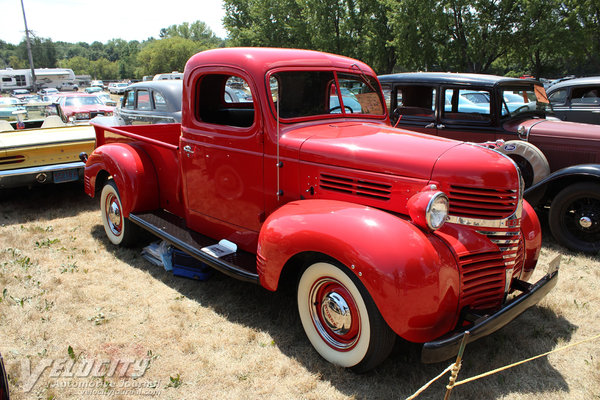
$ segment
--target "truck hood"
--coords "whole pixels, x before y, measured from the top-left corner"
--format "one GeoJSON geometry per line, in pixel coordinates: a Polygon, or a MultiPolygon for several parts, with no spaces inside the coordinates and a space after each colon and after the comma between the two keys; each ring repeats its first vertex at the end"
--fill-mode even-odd
{"type": "Polygon", "coordinates": [[[431,178],[433,167],[442,154],[456,146],[460,146],[461,142],[414,132],[392,128],[382,124],[359,122],[339,122],[301,127],[284,133],[282,143],[300,142],[299,160],[305,162],[368,171],[427,180],[431,178]]]}

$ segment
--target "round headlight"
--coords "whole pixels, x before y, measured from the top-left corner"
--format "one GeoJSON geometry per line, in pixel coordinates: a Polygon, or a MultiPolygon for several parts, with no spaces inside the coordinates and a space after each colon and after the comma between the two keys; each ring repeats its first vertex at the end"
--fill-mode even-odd
{"type": "Polygon", "coordinates": [[[448,215],[449,207],[449,201],[446,195],[442,192],[436,192],[431,198],[427,207],[426,212],[426,218],[428,227],[433,230],[436,230],[441,228],[447,219],[448,215]]]}
{"type": "Polygon", "coordinates": [[[413,223],[424,229],[433,231],[441,228],[447,219],[449,210],[449,201],[447,197],[443,192],[435,190],[428,190],[418,193],[411,197],[407,204],[409,214],[413,223]]]}

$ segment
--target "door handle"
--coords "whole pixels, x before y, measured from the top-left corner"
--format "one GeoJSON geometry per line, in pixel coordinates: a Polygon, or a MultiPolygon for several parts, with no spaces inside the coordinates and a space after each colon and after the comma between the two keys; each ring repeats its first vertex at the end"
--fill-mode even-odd
{"type": "Polygon", "coordinates": [[[189,145],[185,145],[183,148],[183,150],[187,153],[188,157],[195,152],[193,151],[191,146],[189,145]]]}
{"type": "Polygon", "coordinates": [[[438,124],[437,127],[437,129],[444,129],[445,127],[445,125],[443,124],[438,124]]]}
{"type": "Polygon", "coordinates": [[[435,125],[432,121],[432,123],[426,125],[424,128],[429,129],[434,128],[435,126],[435,125]]]}

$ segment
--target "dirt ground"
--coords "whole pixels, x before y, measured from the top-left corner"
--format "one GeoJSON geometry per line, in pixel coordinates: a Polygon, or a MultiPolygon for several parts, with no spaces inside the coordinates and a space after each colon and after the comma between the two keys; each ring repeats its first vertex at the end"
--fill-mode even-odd
{"type": "MultiPolygon", "coordinates": [[[[216,273],[204,282],[176,277],[142,258],[139,249],[119,249],[110,244],[103,233],[97,201],[84,196],[80,183],[30,190],[13,190],[0,192],[0,351],[7,365],[11,394],[14,399],[139,398],[188,399],[404,399],[451,364],[421,365],[417,346],[398,345],[390,358],[374,371],[360,376],[326,363],[312,349],[301,328],[292,292],[275,293],[216,273]]],[[[543,267],[557,254],[563,254],[559,283],[548,297],[501,330],[467,347],[459,380],[600,335],[600,259],[571,253],[557,246],[546,234],[539,266],[533,279],[543,276],[543,267]]],[[[600,339],[573,346],[525,364],[455,388],[452,399],[600,399],[600,339]]],[[[422,399],[444,399],[447,374],[417,398],[422,399]]]]}

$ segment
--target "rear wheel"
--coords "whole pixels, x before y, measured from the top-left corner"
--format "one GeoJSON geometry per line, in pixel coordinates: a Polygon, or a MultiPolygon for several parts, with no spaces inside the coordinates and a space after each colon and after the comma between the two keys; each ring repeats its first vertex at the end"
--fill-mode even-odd
{"type": "Polygon", "coordinates": [[[344,367],[350,368],[356,372],[364,372],[380,364],[392,351],[396,336],[384,320],[369,294],[357,277],[345,269],[327,262],[318,262],[311,265],[303,272],[298,284],[297,297],[299,313],[304,330],[312,345],[323,358],[332,363],[344,367]]]}
{"type": "Polygon", "coordinates": [[[123,246],[132,246],[137,240],[140,233],[140,229],[126,218],[123,216],[123,212],[121,200],[117,187],[113,180],[109,180],[102,189],[100,200],[100,204],[103,224],[106,235],[113,244],[123,246]]]}
{"type": "Polygon", "coordinates": [[[552,201],[549,216],[549,225],[554,238],[562,245],[572,250],[589,253],[596,253],[600,251],[600,185],[596,183],[585,182],[571,185],[563,189],[552,201]]]}

